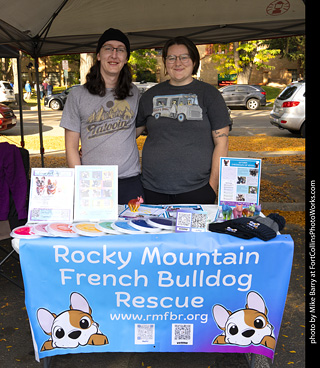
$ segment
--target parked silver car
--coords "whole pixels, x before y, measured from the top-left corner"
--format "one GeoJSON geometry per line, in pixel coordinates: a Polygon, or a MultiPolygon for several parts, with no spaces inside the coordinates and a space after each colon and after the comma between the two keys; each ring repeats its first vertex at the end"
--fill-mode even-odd
{"type": "Polygon", "coordinates": [[[301,137],[305,138],[305,84],[304,80],[299,82],[294,82],[287,86],[279,95],[275,100],[272,112],[270,114],[270,123],[282,129],[286,129],[293,133],[300,133],[301,137]]]}

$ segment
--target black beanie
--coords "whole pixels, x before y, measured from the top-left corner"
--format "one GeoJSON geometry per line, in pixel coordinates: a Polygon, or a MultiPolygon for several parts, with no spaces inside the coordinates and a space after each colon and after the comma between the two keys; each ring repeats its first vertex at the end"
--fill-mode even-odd
{"type": "Polygon", "coordinates": [[[223,233],[246,239],[249,239],[253,237],[257,237],[265,241],[272,239],[277,236],[277,231],[281,231],[285,225],[285,221],[284,217],[277,214],[270,214],[266,217],[257,216],[253,217],[244,217],[231,220],[225,221],[221,223],[213,223],[209,224],[209,231],[223,233]]]}
{"type": "Polygon", "coordinates": [[[127,57],[129,60],[130,52],[130,44],[129,40],[125,34],[119,30],[114,28],[110,28],[104,32],[99,39],[98,42],[96,50],[96,54],[98,54],[101,48],[104,44],[106,42],[111,40],[115,40],[121,42],[125,45],[127,53],[127,57]]]}

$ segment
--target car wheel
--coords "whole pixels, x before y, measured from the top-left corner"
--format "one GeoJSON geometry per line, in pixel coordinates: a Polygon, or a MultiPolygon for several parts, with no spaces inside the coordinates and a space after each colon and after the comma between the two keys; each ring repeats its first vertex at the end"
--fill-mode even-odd
{"type": "Polygon", "coordinates": [[[303,138],[307,137],[305,135],[305,122],[304,122],[301,127],[300,132],[301,137],[303,138]]]}
{"type": "Polygon", "coordinates": [[[49,107],[53,110],[58,110],[62,109],[62,107],[61,103],[57,100],[52,100],[49,105],[49,107]]]}
{"type": "Polygon", "coordinates": [[[246,104],[247,109],[252,110],[256,110],[260,108],[260,101],[256,99],[252,98],[253,99],[249,99],[246,104]]]}
{"type": "Polygon", "coordinates": [[[160,117],[160,113],[157,113],[154,115],[155,119],[159,119],[160,117]]]}

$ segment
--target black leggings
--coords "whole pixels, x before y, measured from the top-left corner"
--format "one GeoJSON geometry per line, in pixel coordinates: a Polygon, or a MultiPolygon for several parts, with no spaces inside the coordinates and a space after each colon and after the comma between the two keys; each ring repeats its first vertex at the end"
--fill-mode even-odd
{"type": "Polygon", "coordinates": [[[140,176],[141,175],[136,176],[122,179],[118,179],[118,203],[121,204],[128,204],[129,201],[138,197],[138,196],[142,196],[144,199],[144,190],[141,183],[140,176]]]}
{"type": "Polygon", "coordinates": [[[177,194],[172,194],[158,193],[144,188],[145,203],[150,204],[214,204],[216,198],[216,194],[212,188],[209,183],[203,187],[193,191],[177,194]]]}

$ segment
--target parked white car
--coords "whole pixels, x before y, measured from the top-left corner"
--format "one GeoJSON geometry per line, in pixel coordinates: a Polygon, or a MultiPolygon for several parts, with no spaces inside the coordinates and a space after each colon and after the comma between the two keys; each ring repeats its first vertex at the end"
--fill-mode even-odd
{"type": "Polygon", "coordinates": [[[270,114],[270,123],[282,129],[286,129],[293,133],[300,133],[301,137],[305,138],[305,83],[303,80],[298,82],[293,82],[283,90],[275,100],[272,112],[270,114]]]}
{"type": "Polygon", "coordinates": [[[12,102],[15,102],[15,97],[14,92],[12,87],[8,81],[0,81],[0,103],[8,104],[12,102]]]}

